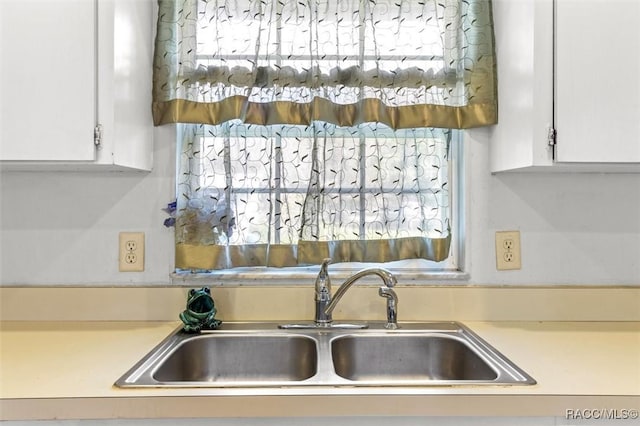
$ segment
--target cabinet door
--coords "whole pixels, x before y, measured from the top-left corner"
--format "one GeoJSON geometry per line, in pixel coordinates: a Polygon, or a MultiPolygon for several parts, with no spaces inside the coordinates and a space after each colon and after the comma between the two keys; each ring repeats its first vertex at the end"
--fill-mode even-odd
{"type": "Polygon", "coordinates": [[[37,161],[85,161],[94,159],[95,151],[93,137],[96,115],[96,1],[89,0],[0,0],[0,160],[37,161]]]}
{"type": "Polygon", "coordinates": [[[490,159],[492,172],[530,169],[540,166],[553,166],[553,151],[548,142],[548,135],[553,123],[553,0],[493,0],[493,6],[498,74],[499,124],[490,128],[490,159]]]}
{"type": "Polygon", "coordinates": [[[555,118],[557,133],[556,160],[560,162],[580,162],[625,163],[640,162],[640,0],[556,0],[556,91],[555,118]]]}

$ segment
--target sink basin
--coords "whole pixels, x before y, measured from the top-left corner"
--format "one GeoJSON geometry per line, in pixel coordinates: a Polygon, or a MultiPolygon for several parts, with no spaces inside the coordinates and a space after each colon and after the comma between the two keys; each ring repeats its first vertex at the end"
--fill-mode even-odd
{"type": "Polygon", "coordinates": [[[332,359],[336,374],[351,381],[381,382],[398,381],[408,382],[443,381],[492,381],[498,377],[497,372],[467,344],[459,338],[448,336],[426,335],[405,335],[391,334],[386,335],[345,336],[334,339],[331,345],[332,359]]]}
{"type": "Polygon", "coordinates": [[[178,329],[165,339],[114,383],[120,387],[263,387],[277,388],[322,386],[355,388],[361,386],[378,386],[387,389],[402,386],[430,386],[535,384],[535,380],[462,324],[451,322],[447,323],[413,323],[401,324],[398,330],[386,330],[383,323],[370,323],[369,328],[360,330],[327,328],[293,329],[278,330],[278,324],[262,323],[226,323],[218,330],[190,334],[178,329]]]}
{"type": "Polygon", "coordinates": [[[159,382],[242,382],[249,383],[259,381],[299,381],[307,379],[316,374],[317,357],[316,342],[312,339],[300,336],[264,335],[243,335],[235,336],[210,334],[191,338],[182,342],[160,362],[152,377],[159,382]]]}

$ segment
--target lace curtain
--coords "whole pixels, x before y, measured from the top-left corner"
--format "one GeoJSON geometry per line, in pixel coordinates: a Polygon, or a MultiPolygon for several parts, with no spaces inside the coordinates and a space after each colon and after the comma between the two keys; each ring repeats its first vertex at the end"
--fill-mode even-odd
{"type": "Polygon", "coordinates": [[[176,230],[176,267],[190,269],[216,269],[240,266],[288,266],[317,263],[327,256],[339,261],[380,262],[411,258],[440,261],[448,257],[450,240],[448,155],[453,129],[493,124],[498,120],[491,6],[490,0],[302,0],[160,0],[154,66],[153,111],[155,123],[190,123],[181,127],[176,230]]]}

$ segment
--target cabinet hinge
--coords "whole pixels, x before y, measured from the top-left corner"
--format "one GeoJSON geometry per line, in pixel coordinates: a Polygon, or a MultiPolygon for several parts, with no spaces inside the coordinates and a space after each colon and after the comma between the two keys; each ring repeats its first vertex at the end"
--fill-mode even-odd
{"type": "Polygon", "coordinates": [[[97,124],[94,129],[94,143],[97,148],[100,148],[101,146],[103,134],[103,127],[101,124],[97,124]]]}
{"type": "Polygon", "coordinates": [[[548,129],[547,141],[549,146],[554,146],[556,145],[556,141],[557,131],[553,128],[548,128],[547,131],[548,129]]]}

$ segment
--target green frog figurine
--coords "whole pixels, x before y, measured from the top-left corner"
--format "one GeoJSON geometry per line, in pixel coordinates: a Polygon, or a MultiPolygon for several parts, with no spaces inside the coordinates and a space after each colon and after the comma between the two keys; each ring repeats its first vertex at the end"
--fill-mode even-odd
{"type": "Polygon", "coordinates": [[[209,288],[205,287],[199,289],[190,289],[185,310],[179,316],[184,325],[183,329],[187,332],[191,332],[196,333],[202,330],[218,329],[223,322],[215,318],[216,312],[215,304],[209,288]]]}

